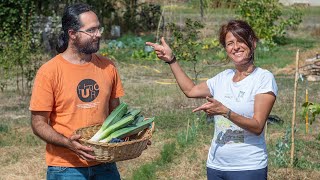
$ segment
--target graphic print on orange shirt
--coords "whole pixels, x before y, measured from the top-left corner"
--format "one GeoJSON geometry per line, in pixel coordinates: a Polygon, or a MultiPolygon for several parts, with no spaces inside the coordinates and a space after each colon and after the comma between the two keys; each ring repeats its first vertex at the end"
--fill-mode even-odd
{"type": "Polygon", "coordinates": [[[91,102],[96,99],[99,94],[99,86],[94,80],[90,79],[84,79],[78,84],[77,89],[77,94],[79,98],[82,102],[86,102],[85,104],[78,104],[77,107],[82,108],[89,108],[96,107],[99,103],[100,102],[88,103],[89,102],[91,102]]]}

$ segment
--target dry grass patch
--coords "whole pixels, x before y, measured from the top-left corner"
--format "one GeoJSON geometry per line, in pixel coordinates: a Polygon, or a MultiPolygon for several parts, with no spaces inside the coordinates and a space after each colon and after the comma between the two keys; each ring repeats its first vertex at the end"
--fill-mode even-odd
{"type": "Polygon", "coordinates": [[[186,149],[184,151],[179,157],[179,158],[174,159],[174,160],[168,167],[161,171],[157,171],[157,179],[173,179],[177,180],[192,179],[198,179],[196,180],[206,179],[206,164],[205,164],[208,152],[209,146],[204,144],[200,145],[198,143],[198,146],[193,146],[186,149]]]}
{"type": "MultiPolygon", "coordinates": [[[[320,47],[313,47],[315,48],[311,48],[304,51],[300,51],[299,54],[299,67],[300,67],[308,63],[308,62],[304,61],[306,60],[315,57],[317,53],[320,53],[319,50],[320,47]]],[[[289,75],[294,75],[295,71],[295,61],[296,60],[292,61],[292,64],[288,64],[286,67],[282,68],[277,68],[275,67],[273,72],[274,72],[275,75],[282,75],[280,74],[289,75]]]]}
{"type": "Polygon", "coordinates": [[[44,147],[27,147],[27,148],[19,146],[12,146],[10,147],[1,147],[0,152],[3,156],[0,161],[1,166],[0,167],[1,180],[19,180],[23,179],[26,180],[45,179],[46,169],[45,161],[44,156],[44,147]]]}
{"type": "Polygon", "coordinates": [[[320,179],[320,172],[318,171],[303,170],[288,168],[280,168],[276,169],[272,168],[269,168],[268,177],[268,179],[273,180],[311,180],[315,180],[320,179]]]}

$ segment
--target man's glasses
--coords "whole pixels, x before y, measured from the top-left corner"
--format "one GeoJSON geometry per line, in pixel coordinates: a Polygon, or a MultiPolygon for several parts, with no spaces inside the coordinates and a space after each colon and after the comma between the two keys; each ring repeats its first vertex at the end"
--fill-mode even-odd
{"type": "Polygon", "coordinates": [[[93,28],[85,30],[79,30],[76,32],[81,32],[86,34],[92,37],[93,37],[97,36],[98,32],[101,34],[104,32],[104,27],[99,27],[101,28],[93,28]]]}

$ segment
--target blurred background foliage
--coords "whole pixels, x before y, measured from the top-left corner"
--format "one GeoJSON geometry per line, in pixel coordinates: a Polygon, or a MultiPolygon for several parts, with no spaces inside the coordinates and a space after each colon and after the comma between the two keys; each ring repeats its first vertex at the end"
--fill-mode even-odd
{"type": "Polygon", "coordinates": [[[101,53],[114,59],[125,61],[153,61],[158,59],[150,47],[145,47],[145,41],[159,41],[159,36],[165,36],[172,45],[179,59],[192,62],[195,76],[199,75],[200,71],[196,68],[200,61],[210,62],[223,60],[226,58],[222,48],[218,45],[217,37],[213,35],[204,35],[203,32],[207,29],[214,27],[211,23],[217,23],[215,19],[207,19],[206,15],[214,14],[219,17],[244,19],[252,25],[260,38],[262,54],[269,49],[287,42],[287,30],[297,27],[302,20],[302,11],[297,7],[284,7],[276,0],[262,0],[258,1],[252,0],[184,0],[177,1],[131,0],[31,0],[1,0],[0,9],[0,77],[0,90],[11,89],[16,90],[21,94],[29,94],[32,81],[38,68],[43,62],[56,54],[55,48],[61,27],[60,20],[65,6],[79,2],[85,2],[92,6],[107,31],[103,36],[103,43],[101,53]],[[183,13],[191,12],[195,14],[189,18],[182,17],[174,13],[184,8],[183,13]]]}

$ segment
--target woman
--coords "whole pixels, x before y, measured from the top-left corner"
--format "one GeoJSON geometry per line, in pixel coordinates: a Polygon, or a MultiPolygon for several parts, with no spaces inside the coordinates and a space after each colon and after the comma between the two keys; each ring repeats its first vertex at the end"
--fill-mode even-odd
{"type": "Polygon", "coordinates": [[[186,96],[190,98],[205,98],[208,102],[193,110],[193,112],[202,110],[210,116],[214,116],[215,124],[215,130],[214,135],[207,159],[207,176],[209,180],[225,179],[248,180],[267,179],[267,151],[263,131],[268,116],[271,111],[276,99],[277,91],[277,86],[273,75],[268,71],[254,65],[254,53],[258,40],[253,30],[246,22],[239,20],[231,20],[220,28],[220,43],[224,48],[228,56],[232,61],[234,65],[234,69],[227,69],[208,80],[197,85],[186,75],[179,65],[170,48],[162,37],[161,41],[162,45],[147,42],[146,44],[153,47],[158,57],[169,64],[179,86],[186,96]]]}

